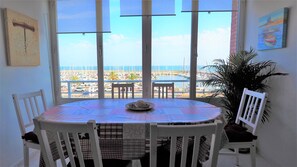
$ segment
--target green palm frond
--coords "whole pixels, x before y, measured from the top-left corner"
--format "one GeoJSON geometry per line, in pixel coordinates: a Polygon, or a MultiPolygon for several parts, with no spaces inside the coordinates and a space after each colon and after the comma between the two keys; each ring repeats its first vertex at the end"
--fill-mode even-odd
{"type": "MultiPolygon", "coordinates": [[[[209,79],[205,81],[204,86],[212,86],[220,88],[211,96],[223,95],[222,103],[224,108],[228,111],[226,116],[229,121],[235,121],[236,115],[237,117],[237,112],[241,98],[242,93],[244,88],[247,88],[251,90],[264,91],[268,88],[267,79],[273,76],[279,76],[288,75],[285,73],[275,72],[275,67],[276,63],[269,61],[256,62],[252,62],[257,55],[257,54],[252,48],[248,51],[243,50],[230,55],[229,60],[217,59],[214,60],[212,65],[206,66],[202,68],[208,68],[214,70],[209,79]]],[[[262,122],[268,121],[269,113],[269,107],[268,102],[262,118],[262,122]]]]}

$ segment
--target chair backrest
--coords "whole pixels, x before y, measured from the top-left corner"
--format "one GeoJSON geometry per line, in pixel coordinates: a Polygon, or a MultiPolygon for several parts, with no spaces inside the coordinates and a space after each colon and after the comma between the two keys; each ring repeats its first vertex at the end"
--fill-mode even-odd
{"type": "Polygon", "coordinates": [[[153,82],[152,85],[152,98],[155,98],[155,90],[157,94],[158,99],[159,98],[169,98],[169,94],[171,93],[171,98],[174,98],[174,83],[157,83],[153,82]]]}
{"type": "Polygon", "coordinates": [[[209,155],[209,165],[212,167],[216,167],[217,163],[219,148],[220,148],[221,138],[223,126],[221,121],[217,120],[216,119],[215,123],[204,124],[194,125],[163,125],[151,124],[150,129],[150,167],[156,167],[157,161],[157,137],[170,137],[170,153],[169,166],[174,167],[175,165],[176,151],[177,147],[176,145],[177,141],[177,137],[182,137],[182,143],[181,150],[182,148],[181,157],[181,161],[180,167],[185,167],[187,158],[188,148],[189,139],[191,138],[194,142],[192,156],[191,166],[196,167],[197,165],[198,156],[200,148],[200,138],[203,136],[211,136],[211,145],[209,155]]]}
{"type": "Polygon", "coordinates": [[[69,156],[70,163],[72,167],[80,166],[81,167],[85,167],[86,165],[84,161],[82,143],[81,145],[79,136],[83,134],[84,135],[88,134],[89,138],[89,145],[87,147],[91,149],[92,156],[95,167],[103,167],[102,160],[101,151],[99,145],[99,140],[97,130],[96,121],[91,120],[86,123],[73,123],[57,122],[45,121],[38,117],[34,119],[35,131],[38,137],[40,144],[42,155],[44,159],[46,166],[55,166],[55,162],[53,159],[53,154],[51,148],[51,143],[55,143],[63,167],[67,166],[66,162],[66,158],[65,154],[69,156]],[[74,163],[78,161],[79,165],[76,163],[74,163]]]}
{"type": "Polygon", "coordinates": [[[252,128],[252,132],[255,136],[256,132],[258,123],[261,119],[265,108],[266,102],[266,93],[261,93],[254,91],[249,90],[246,88],[244,88],[240,104],[237,115],[236,122],[238,125],[240,122],[244,122],[243,123],[251,128],[252,128]]]}
{"type": "Polygon", "coordinates": [[[33,124],[33,118],[40,115],[41,113],[47,109],[46,102],[43,89],[38,91],[20,94],[13,94],[12,96],[17,116],[20,128],[22,135],[23,135],[29,131],[32,130],[33,124]]]}
{"type": "Polygon", "coordinates": [[[117,93],[117,98],[129,98],[129,94],[131,94],[131,98],[134,98],[134,83],[126,84],[118,84],[112,83],[112,98],[115,98],[115,94],[117,93]]]}

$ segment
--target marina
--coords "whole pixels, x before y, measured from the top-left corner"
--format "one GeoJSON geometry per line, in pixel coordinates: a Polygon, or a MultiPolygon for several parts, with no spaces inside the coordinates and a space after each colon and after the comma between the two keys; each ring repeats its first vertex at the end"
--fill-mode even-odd
{"type": "MultiPolygon", "coordinates": [[[[76,97],[85,98],[92,98],[98,96],[98,79],[97,70],[91,67],[85,67],[67,68],[63,67],[65,68],[61,68],[60,74],[61,78],[61,92],[63,98],[78,98],[76,97]]],[[[107,99],[111,96],[111,83],[134,83],[135,87],[135,98],[142,98],[142,71],[137,67],[122,66],[124,67],[106,67],[104,74],[104,94],[107,99]]],[[[175,85],[175,92],[177,98],[189,98],[189,89],[190,75],[189,71],[181,70],[186,68],[179,66],[171,66],[163,67],[161,66],[152,71],[152,82],[158,82],[169,83],[173,82],[175,85]]],[[[196,87],[197,97],[208,96],[215,89],[203,86],[203,82],[209,78],[212,72],[198,71],[196,76],[197,78],[196,87]]]]}

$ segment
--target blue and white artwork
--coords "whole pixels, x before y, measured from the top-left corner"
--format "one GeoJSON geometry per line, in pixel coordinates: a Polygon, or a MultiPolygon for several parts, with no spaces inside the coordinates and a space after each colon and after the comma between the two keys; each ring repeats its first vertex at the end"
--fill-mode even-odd
{"type": "Polygon", "coordinates": [[[282,48],[286,47],[287,26],[288,22],[288,8],[284,8],[282,9],[274,12],[268,15],[264,16],[259,19],[258,34],[258,50],[262,50],[275,49],[282,48]]]}

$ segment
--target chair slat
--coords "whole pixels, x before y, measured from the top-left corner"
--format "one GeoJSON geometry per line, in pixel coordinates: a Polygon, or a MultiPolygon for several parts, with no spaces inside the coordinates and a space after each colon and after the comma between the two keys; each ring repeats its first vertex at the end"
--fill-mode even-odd
{"type": "Polygon", "coordinates": [[[250,113],[249,114],[249,122],[253,122],[251,123],[255,122],[253,121],[253,117],[255,113],[259,99],[260,98],[254,97],[253,107],[250,113]]]}
{"type": "MultiPolygon", "coordinates": [[[[61,162],[63,167],[66,167],[67,166],[66,159],[64,155],[64,153],[61,143],[60,139],[60,135],[59,132],[56,132],[56,135],[55,133],[54,138],[58,152],[61,162]]],[[[47,154],[51,154],[49,153],[51,152],[47,153],[47,154]]]]}
{"type": "Polygon", "coordinates": [[[183,136],[182,147],[181,161],[181,165],[179,166],[184,167],[186,166],[187,155],[188,149],[188,144],[189,136],[183,136]]]}
{"type": "MultiPolygon", "coordinates": [[[[32,112],[32,116],[35,117],[38,115],[36,110],[36,106],[37,104],[35,102],[34,97],[30,97],[28,98],[30,106],[32,112]]],[[[31,119],[29,119],[33,121],[32,122],[34,121],[31,119]]]]}
{"type": "Polygon", "coordinates": [[[88,135],[89,133],[89,138],[94,140],[91,140],[91,147],[92,145],[91,149],[95,167],[103,167],[102,158],[101,150],[100,149],[99,142],[96,141],[99,141],[99,138],[97,134],[97,126],[94,124],[92,124],[88,123],[89,132],[88,135]]]}
{"type": "Polygon", "coordinates": [[[112,99],[114,99],[114,87],[112,82],[112,92],[111,90],[112,95],[112,99]]]}
{"type": "Polygon", "coordinates": [[[157,88],[158,90],[157,94],[158,92],[158,98],[161,98],[161,92],[160,94],[161,90],[161,87],[158,86],[157,88]]]}
{"type": "Polygon", "coordinates": [[[118,89],[118,97],[121,98],[121,91],[119,86],[118,89]]]}
{"type": "Polygon", "coordinates": [[[41,136],[41,137],[45,139],[43,140],[39,140],[40,144],[45,146],[43,148],[44,151],[42,153],[45,163],[49,165],[47,166],[53,166],[56,164],[52,161],[53,159],[53,157],[51,153],[50,155],[51,151],[51,150],[48,138],[46,137],[47,135],[45,131],[41,131],[40,129],[40,125],[38,126],[37,126],[36,130],[39,131],[40,131],[39,136],[41,136]]]}
{"type": "Polygon", "coordinates": [[[65,143],[67,153],[69,157],[70,161],[72,167],[76,167],[75,163],[74,156],[72,149],[72,148],[69,137],[68,133],[64,132],[61,132],[63,137],[63,139],[65,143]]]}
{"type": "Polygon", "coordinates": [[[133,90],[131,87],[132,91],[132,99],[134,99],[134,84],[133,86],[133,90]]]}
{"type": "Polygon", "coordinates": [[[151,125],[150,130],[150,167],[156,167],[157,165],[157,138],[158,134],[157,129],[157,125],[155,124],[153,125],[151,125]]]}
{"type": "Polygon", "coordinates": [[[78,133],[72,133],[75,146],[75,150],[79,160],[80,166],[81,167],[85,167],[84,159],[82,153],[81,147],[78,136],[78,133]]]}
{"type": "Polygon", "coordinates": [[[192,158],[191,167],[196,167],[197,165],[200,146],[200,140],[201,136],[197,135],[199,136],[195,136],[194,139],[193,153],[192,158]]]}
{"type": "MultiPolygon", "coordinates": [[[[31,123],[32,118],[30,112],[30,110],[27,99],[25,99],[23,100],[26,112],[29,123],[31,123]]],[[[24,124],[25,126],[27,125],[25,124],[24,124]]]]}
{"type": "Polygon", "coordinates": [[[247,118],[245,118],[249,121],[250,121],[250,117],[253,110],[255,106],[255,103],[254,105],[256,97],[252,97],[252,99],[249,106],[247,116],[247,118]]]}
{"type": "MultiPolygon", "coordinates": [[[[41,114],[41,110],[38,104],[38,102],[37,97],[34,97],[34,101],[36,110],[37,111],[36,116],[41,114]]],[[[35,117],[35,116],[34,115],[34,117],[35,117]]]]}
{"type": "MultiPolygon", "coordinates": [[[[245,119],[247,115],[248,110],[251,98],[251,95],[250,97],[249,95],[248,100],[245,106],[247,107],[245,108],[243,118],[245,119]]],[[[244,103],[243,104],[244,106],[244,103]]]]}
{"type": "Polygon", "coordinates": [[[177,142],[176,137],[171,137],[170,140],[171,140],[170,149],[170,163],[169,161],[170,167],[174,167],[175,166],[176,152],[176,140],[177,142]]]}

